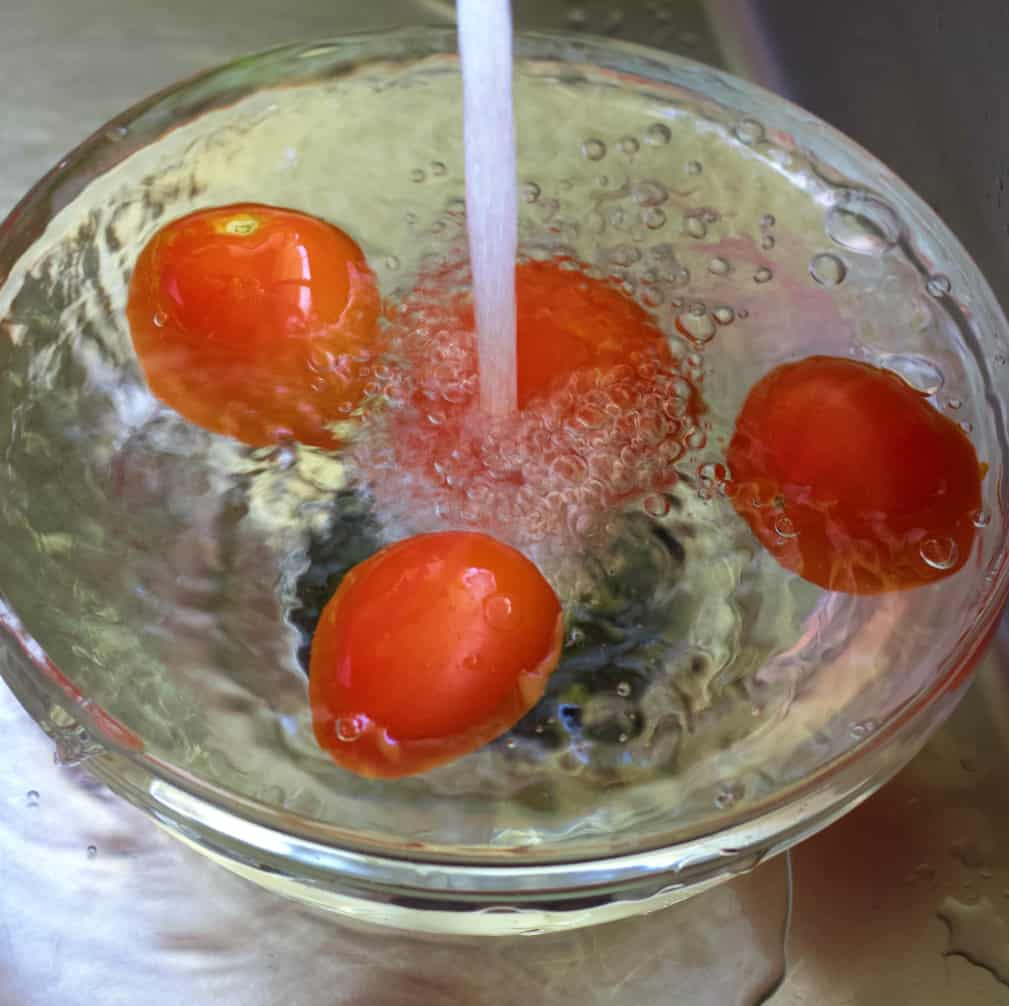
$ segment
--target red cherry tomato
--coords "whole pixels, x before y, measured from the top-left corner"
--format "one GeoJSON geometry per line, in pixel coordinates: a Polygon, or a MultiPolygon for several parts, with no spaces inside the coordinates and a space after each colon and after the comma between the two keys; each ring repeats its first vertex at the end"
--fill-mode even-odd
{"type": "Polygon", "coordinates": [[[482,533],[446,532],[416,536],[385,548],[350,571],[324,610],[312,644],[309,688],[315,734],[320,745],[343,767],[369,777],[398,777],[420,772],[471,752],[507,730],[538,701],[561,653],[561,609],[554,592],[535,566],[517,551],[482,533]]]}
{"type": "Polygon", "coordinates": [[[969,440],[956,424],[935,410],[923,395],[890,372],[848,359],[817,356],[777,367],[753,387],[739,415],[727,455],[733,481],[733,503],[759,539],[784,566],[823,588],[862,594],[916,587],[951,574],[962,566],[970,553],[975,531],[973,518],[980,506],[980,482],[984,471],[969,440]]]}
{"type": "Polygon", "coordinates": [[[346,418],[361,401],[377,351],[378,291],[362,252],[349,236],[324,221],[294,211],[253,204],[242,204],[196,212],[166,226],[148,242],[137,261],[130,285],[127,314],[135,349],[152,392],[190,421],[255,446],[289,438],[324,447],[339,445],[326,425],[346,418]]]}

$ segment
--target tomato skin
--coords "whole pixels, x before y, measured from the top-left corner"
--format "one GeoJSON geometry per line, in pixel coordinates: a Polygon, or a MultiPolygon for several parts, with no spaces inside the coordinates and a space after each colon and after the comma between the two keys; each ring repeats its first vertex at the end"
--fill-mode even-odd
{"type": "Polygon", "coordinates": [[[349,572],[324,610],[311,647],[309,693],[316,739],[338,764],[363,776],[392,778],[417,773],[475,750],[513,726],[539,699],[560,655],[562,631],[561,608],[554,592],[533,564],[516,550],[477,532],[440,532],[413,537],[384,548],[349,572]]]}
{"type": "Polygon", "coordinates": [[[963,431],[896,375],[851,359],[816,356],[777,367],[753,387],[738,417],[726,457],[733,479],[733,504],[755,534],[782,565],[825,589],[861,594],[913,588],[959,571],[969,556],[975,532],[973,519],[980,506],[982,472],[974,448],[963,431]],[[945,560],[940,569],[924,560],[922,551],[931,541],[945,560]]]}
{"type": "Polygon", "coordinates": [[[378,354],[377,322],[380,306],[376,282],[360,249],[349,236],[328,223],[299,212],[256,204],[239,204],[194,212],[169,224],[150,240],[137,259],[130,285],[127,314],[134,346],[152,392],[190,421],[210,431],[232,436],[255,447],[288,438],[331,449],[340,443],[326,425],[346,418],[362,399],[370,365],[378,354]]]}

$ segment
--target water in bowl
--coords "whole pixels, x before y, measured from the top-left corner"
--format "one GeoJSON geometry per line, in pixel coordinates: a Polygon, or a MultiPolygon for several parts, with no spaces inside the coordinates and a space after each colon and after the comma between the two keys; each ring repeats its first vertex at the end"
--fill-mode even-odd
{"type": "MultiPolygon", "coordinates": [[[[934,674],[930,655],[963,628],[949,612],[969,612],[973,584],[966,573],[927,589],[872,598],[828,594],[786,572],[755,541],[728,501],[724,448],[747,389],[775,363],[820,352],[852,356],[894,369],[972,426],[981,453],[993,440],[968,328],[945,291],[935,296],[891,206],[804,156],[789,138],[692,90],[526,53],[515,68],[520,260],[577,260],[639,301],[666,334],[676,370],[667,377],[703,397],[704,416],[648,451],[616,421],[629,409],[590,373],[569,392],[607,418],[560,429],[544,406],[515,414],[521,436],[483,435],[487,463],[524,474],[520,492],[489,480],[460,497],[451,457],[436,475],[404,468],[389,450],[388,421],[409,397],[395,394],[411,371],[378,375],[358,436],[344,452],[287,445],[255,450],[195,428],[149,395],[123,317],[128,280],[137,254],[158,227],[194,209],[250,200],[295,208],[335,222],[364,247],[392,312],[408,303],[419,276],[455,268],[466,283],[462,94],[456,61],[443,56],[369,63],[303,86],[266,88],[177,128],[99,178],[65,208],[2,288],[0,451],[4,466],[0,579],[10,607],[72,683],[140,739],[151,754],[245,797],[383,840],[562,857],[571,849],[612,852],[713,830],[714,823],[773,797],[865,738],[934,674]],[[306,696],[306,654],[316,617],[345,571],[386,543],[420,531],[471,526],[492,531],[528,552],[565,604],[566,650],[542,702],[508,734],[469,757],[413,779],[372,783],[339,770],[315,744],[306,696]]],[[[449,350],[425,420],[436,426],[441,405],[475,393],[449,350]]],[[[404,359],[446,350],[421,324],[396,329],[396,349],[404,359]]],[[[635,402],[638,417],[655,417],[656,402],[635,402]]],[[[981,542],[971,568],[987,562],[992,546],[981,542]]]]}

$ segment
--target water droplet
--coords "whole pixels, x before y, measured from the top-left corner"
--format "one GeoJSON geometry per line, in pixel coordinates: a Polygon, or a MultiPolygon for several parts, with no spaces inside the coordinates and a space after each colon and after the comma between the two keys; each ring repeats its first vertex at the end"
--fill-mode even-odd
{"type": "Polygon", "coordinates": [[[1009,985],[1009,927],[988,897],[965,901],[950,895],[942,901],[937,915],[948,926],[949,934],[946,955],[959,955],[976,966],[986,969],[1001,982],[1009,985]]]}
{"type": "Polygon", "coordinates": [[[631,696],[632,690],[631,686],[628,682],[622,681],[617,684],[616,689],[617,695],[623,698],[627,698],[631,696]]]}
{"type": "Polygon", "coordinates": [[[776,220],[772,214],[764,214],[760,220],[760,227],[765,230],[769,229],[775,226],[776,220]]]}
{"type": "Polygon", "coordinates": [[[707,227],[702,217],[695,214],[691,214],[684,217],[683,227],[685,231],[689,236],[700,239],[707,236],[707,227]]]}
{"type": "Polygon", "coordinates": [[[827,213],[825,223],[826,234],[838,245],[856,253],[868,255],[882,255],[896,244],[900,236],[900,224],[896,213],[884,202],[876,197],[863,192],[849,190],[844,192],[827,213]]]}
{"type": "Polygon", "coordinates": [[[511,627],[513,611],[513,603],[510,596],[500,593],[495,593],[485,599],[483,606],[485,619],[490,626],[496,629],[505,630],[511,627]]]}
{"type": "Polygon", "coordinates": [[[430,165],[430,171],[432,176],[439,177],[445,176],[447,172],[447,167],[443,162],[437,161],[433,161],[430,165]]]}
{"type": "Polygon", "coordinates": [[[758,284],[764,284],[770,281],[773,277],[773,272],[766,267],[759,267],[753,275],[754,282],[758,284]]]}
{"type": "Polygon", "coordinates": [[[652,180],[645,180],[635,184],[632,190],[632,196],[640,205],[648,207],[661,205],[668,200],[668,191],[660,182],[652,180]]]}
{"type": "Polygon", "coordinates": [[[772,250],[775,246],[775,239],[772,235],[768,234],[761,239],[761,248],[766,251],[772,250]]]}
{"type": "Polygon", "coordinates": [[[951,290],[951,282],[948,276],[941,274],[935,274],[926,282],[926,289],[929,294],[937,299],[950,294],[951,290]]]}
{"type": "Polygon", "coordinates": [[[653,123],[645,129],[645,142],[654,146],[659,146],[668,144],[671,139],[671,132],[669,128],[663,124],[659,123],[653,123]]]}
{"type": "Polygon", "coordinates": [[[583,156],[590,161],[598,161],[604,158],[606,154],[606,145],[600,139],[590,138],[583,142],[581,148],[583,156]]]}
{"type": "Polygon", "coordinates": [[[740,782],[733,782],[731,783],[723,783],[718,789],[715,795],[714,802],[716,808],[723,810],[728,809],[735,805],[745,795],[745,788],[740,782]]]}
{"type": "Polygon", "coordinates": [[[671,506],[669,499],[663,494],[649,494],[643,501],[643,506],[646,512],[652,516],[657,518],[666,516],[670,512],[671,506]]]}
{"type": "Polygon", "coordinates": [[[849,733],[852,738],[856,740],[861,740],[873,733],[877,729],[878,725],[875,720],[870,719],[853,723],[849,729],[849,733]]]}
{"type": "Polygon", "coordinates": [[[628,156],[632,156],[639,151],[640,145],[637,139],[631,136],[625,136],[619,142],[619,148],[622,153],[628,156]]]}
{"type": "Polygon", "coordinates": [[[735,312],[730,306],[719,306],[712,311],[712,315],[715,321],[721,325],[729,325],[735,320],[735,312]]]}
{"type": "Polygon", "coordinates": [[[390,255],[386,257],[385,262],[386,268],[391,271],[395,271],[399,269],[401,264],[398,257],[390,255]]]}
{"type": "Polygon", "coordinates": [[[88,859],[93,860],[97,858],[98,851],[96,845],[90,845],[87,847],[86,854],[88,859]]]}
{"type": "Polygon", "coordinates": [[[686,162],[685,169],[687,174],[695,176],[701,174],[703,170],[703,166],[700,161],[693,160],[686,162]]]}
{"type": "Polygon", "coordinates": [[[797,537],[798,533],[793,521],[789,517],[782,515],[777,518],[774,523],[774,529],[776,534],[782,538],[788,539],[797,537]]]}
{"type": "Polygon", "coordinates": [[[29,808],[34,808],[39,805],[40,795],[37,790],[29,790],[26,795],[26,803],[29,808]]]}
{"type": "Polygon", "coordinates": [[[976,528],[984,528],[990,525],[991,519],[990,514],[989,514],[983,510],[976,510],[972,516],[972,522],[976,528]]]}
{"type": "Polygon", "coordinates": [[[847,268],[843,261],[837,256],[829,253],[816,254],[810,261],[809,268],[809,275],[819,284],[826,287],[836,286],[843,282],[847,274],[847,268]]]}
{"type": "Polygon", "coordinates": [[[412,170],[409,176],[411,182],[418,183],[424,182],[426,178],[426,173],[421,169],[417,168],[412,170]]]}
{"type": "Polygon", "coordinates": [[[730,271],[730,263],[724,258],[717,256],[710,260],[708,267],[708,271],[714,275],[723,276],[727,275],[730,271]]]}
{"type": "Polygon", "coordinates": [[[649,230],[657,230],[664,226],[666,222],[666,216],[662,209],[654,206],[643,211],[642,216],[642,221],[649,230]]]}
{"type": "Polygon", "coordinates": [[[535,203],[539,198],[541,194],[541,188],[536,182],[527,182],[522,187],[522,197],[526,203],[535,203]]]}
{"type": "Polygon", "coordinates": [[[351,743],[359,739],[364,732],[366,724],[364,718],[360,716],[345,716],[337,719],[335,726],[335,735],[338,741],[347,743],[351,743]]]}
{"type": "Polygon", "coordinates": [[[923,561],[929,566],[938,570],[947,570],[955,566],[958,558],[958,549],[955,541],[946,537],[925,539],[920,546],[920,554],[923,561]]]}
{"type": "Polygon", "coordinates": [[[744,118],[735,126],[734,133],[738,140],[746,145],[754,145],[764,139],[765,135],[765,131],[763,125],[758,121],[752,118],[744,118]]]}
{"type": "Polygon", "coordinates": [[[152,321],[155,327],[161,328],[164,327],[167,322],[167,315],[161,311],[155,311],[152,317],[152,321]]]}
{"type": "Polygon", "coordinates": [[[714,321],[703,304],[694,304],[686,311],[680,314],[676,321],[676,328],[691,341],[697,344],[702,344],[711,340],[715,334],[716,328],[714,321]]]}

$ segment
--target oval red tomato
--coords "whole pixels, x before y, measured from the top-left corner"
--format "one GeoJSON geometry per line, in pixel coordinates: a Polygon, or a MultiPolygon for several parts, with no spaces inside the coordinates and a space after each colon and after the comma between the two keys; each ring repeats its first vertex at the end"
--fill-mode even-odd
{"type": "Polygon", "coordinates": [[[861,594],[915,587],[954,573],[968,560],[975,532],[973,519],[979,509],[982,467],[965,432],[895,374],[851,359],[816,356],[777,367],[752,388],[738,417],[726,458],[733,478],[733,504],[760,540],[783,565],[823,588],[861,594]]]}
{"type": "Polygon", "coordinates": [[[384,548],[349,572],[324,610],[313,640],[310,664],[310,699],[317,742],[343,767],[369,777],[399,777],[423,771],[475,750],[507,730],[538,701],[559,658],[562,634],[561,608],[554,592],[533,563],[517,551],[482,533],[445,532],[416,536],[384,548]]]}
{"type": "Polygon", "coordinates": [[[137,261],[130,284],[127,314],[134,345],[152,392],[186,418],[204,428],[257,446],[289,438],[324,447],[339,445],[328,426],[348,416],[362,399],[377,352],[378,293],[375,281],[360,249],[348,235],[326,222],[299,212],[255,204],[241,204],[199,211],[168,224],[148,242],[137,261]]]}

